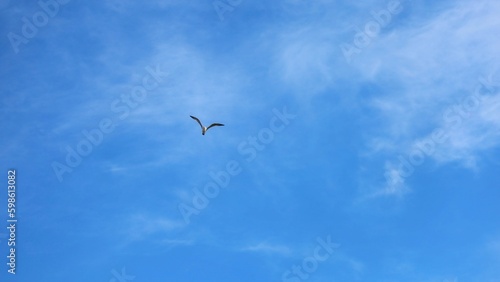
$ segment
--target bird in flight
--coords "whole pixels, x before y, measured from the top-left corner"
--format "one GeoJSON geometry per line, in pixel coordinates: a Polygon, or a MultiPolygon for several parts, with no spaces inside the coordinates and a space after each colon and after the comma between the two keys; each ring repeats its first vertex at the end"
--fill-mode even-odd
{"type": "Polygon", "coordinates": [[[213,123],[209,126],[207,127],[203,126],[199,119],[193,116],[189,116],[193,119],[196,120],[201,127],[202,129],[202,135],[205,135],[206,131],[212,127],[217,126],[224,126],[224,124],[218,123],[213,123]]]}

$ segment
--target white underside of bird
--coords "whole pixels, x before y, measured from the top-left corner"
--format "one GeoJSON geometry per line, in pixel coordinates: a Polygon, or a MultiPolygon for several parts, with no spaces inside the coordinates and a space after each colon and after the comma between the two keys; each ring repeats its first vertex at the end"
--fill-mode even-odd
{"type": "Polygon", "coordinates": [[[206,135],[205,134],[209,128],[210,129],[211,127],[218,126],[224,126],[224,124],[218,123],[213,123],[209,126],[207,127],[203,126],[203,125],[199,119],[193,116],[189,116],[196,121],[197,121],[200,126],[202,130],[202,135],[206,135]]]}

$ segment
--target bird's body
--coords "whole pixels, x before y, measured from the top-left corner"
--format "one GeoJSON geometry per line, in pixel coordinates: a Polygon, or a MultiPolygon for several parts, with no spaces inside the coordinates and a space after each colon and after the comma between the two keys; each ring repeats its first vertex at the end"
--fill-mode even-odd
{"type": "Polygon", "coordinates": [[[203,126],[203,125],[199,119],[193,116],[189,116],[196,121],[197,121],[200,126],[202,130],[202,135],[206,135],[205,134],[209,128],[210,129],[211,127],[218,126],[224,126],[224,124],[218,123],[213,123],[209,126],[207,127],[203,126]]]}

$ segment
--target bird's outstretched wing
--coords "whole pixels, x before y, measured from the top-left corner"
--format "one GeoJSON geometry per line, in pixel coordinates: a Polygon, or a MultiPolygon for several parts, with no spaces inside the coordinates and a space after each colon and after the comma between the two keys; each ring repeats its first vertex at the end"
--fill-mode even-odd
{"type": "Polygon", "coordinates": [[[215,123],[211,124],[211,125],[207,127],[207,130],[212,127],[217,126],[224,126],[224,124],[218,123],[215,123]]]}
{"type": "Polygon", "coordinates": [[[203,128],[203,126],[199,119],[195,117],[190,115],[191,118],[197,121],[199,125],[203,128]]]}

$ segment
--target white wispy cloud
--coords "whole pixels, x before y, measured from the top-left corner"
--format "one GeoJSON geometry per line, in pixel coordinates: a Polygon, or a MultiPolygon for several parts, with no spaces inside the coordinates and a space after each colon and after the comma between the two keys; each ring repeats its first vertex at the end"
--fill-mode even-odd
{"type": "MultiPolygon", "coordinates": [[[[127,226],[125,231],[127,239],[131,241],[136,241],[147,240],[151,236],[159,234],[165,236],[170,236],[172,232],[181,229],[186,225],[182,222],[176,221],[166,217],[161,217],[152,215],[138,214],[134,215],[130,216],[125,226],[127,226]]],[[[161,240],[167,240],[166,238],[161,240]]]]}
{"type": "MultiPolygon", "coordinates": [[[[398,155],[408,157],[426,138],[430,138],[436,129],[441,128],[449,134],[449,139],[443,144],[436,147],[436,151],[424,159],[432,159],[442,163],[457,161],[468,167],[475,167],[476,159],[479,152],[499,145],[498,133],[500,128],[498,121],[498,91],[494,91],[484,96],[484,101],[466,117],[461,117],[459,126],[450,126],[450,115],[448,111],[455,106],[463,107],[462,100],[473,94],[482,77],[499,77],[495,72],[500,56],[497,50],[500,45],[500,38],[491,35],[500,27],[497,17],[500,7],[499,3],[488,1],[469,2],[463,1],[442,7],[440,12],[430,17],[413,17],[412,22],[381,36],[361,54],[359,59],[353,64],[367,81],[391,81],[392,87],[383,87],[387,91],[365,102],[372,108],[377,110],[380,118],[377,128],[372,131],[372,136],[367,142],[373,156],[381,155],[387,158],[385,169],[385,175],[394,174],[394,169],[398,169],[398,155]]],[[[397,194],[390,191],[402,191],[400,184],[388,185],[379,194],[397,194]]]]}
{"type": "Polygon", "coordinates": [[[246,246],[240,249],[240,251],[251,252],[263,253],[268,254],[275,254],[283,256],[289,256],[293,253],[291,249],[289,247],[282,245],[277,244],[273,244],[266,242],[259,242],[259,243],[246,246]]]}
{"type": "Polygon", "coordinates": [[[441,15],[436,18],[429,19],[424,25],[418,27],[401,29],[394,35],[382,36],[370,50],[374,53],[366,57],[359,64],[360,72],[369,78],[370,74],[361,70],[367,66],[384,62],[377,73],[377,78],[385,80],[385,76],[391,76],[391,80],[399,89],[394,92],[389,92],[373,100],[371,105],[380,110],[386,118],[385,128],[393,129],[386,132],[393,137],[399,135],[410,137],[421,123],[428,123],[434,116],[427,117],[427,113],[442,114],[443,109],[451,103],[458,93],[471,90],[477,85],[479,76],[486,74],[497,67],[493,62],[498,61],[499,56],[496,47],[500,45],[500,40],[490,36],[499,25],[494,12],[500,10],[499,4],[487,1],[473,2],[462,2],[450,11],[443,11],[441,15]],[[480,46],[481,54],[478,54],[477,46],[480,46]]]}

